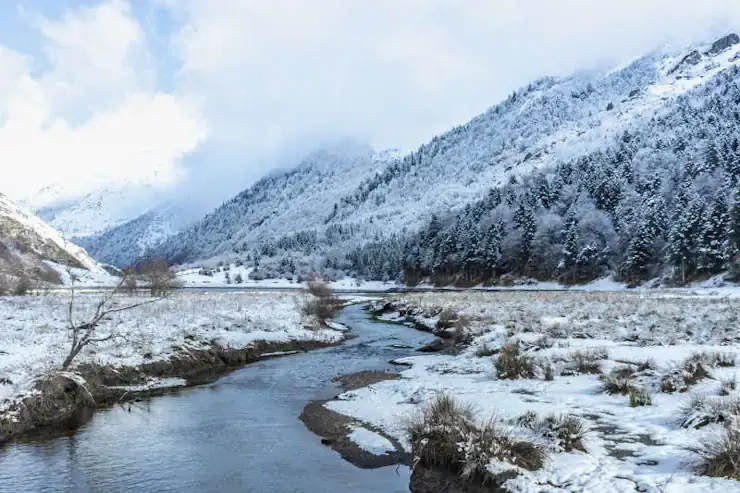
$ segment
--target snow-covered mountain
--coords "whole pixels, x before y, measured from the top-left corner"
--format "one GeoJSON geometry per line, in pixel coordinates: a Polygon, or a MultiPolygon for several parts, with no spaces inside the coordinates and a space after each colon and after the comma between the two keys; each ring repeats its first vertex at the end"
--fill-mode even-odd
{"type": "Polygon", "coordinates": [[[246,252],[258,244],[270,241],[278,237],[329,225],[335,212],[335,205],[343,195],[352,191],[364,181],[386,168],[389,162],[399,160],[398,151],[375,152],[371,147],[347,140],[341,142],[323,147],[305,157],[297,167],[288,171],[274,172],[224,204],[211,214],[151,251],[149,255],[184,262],[197,260],[232,252],[246,252]]]}
{"type": "Polygon", "coordinates": [[[69,199],[68,194],[58,185],[47,186],[37,193],[20,201],[21,205],[35,213],[68,238],[77,238],[98,235],[111,228],[115,227],[152,210],[163,203],[163,190],[155,185],[132,180],[114,184],[104,184],[98,188],[81,196],[69,199]]]}
{"type": "Polygon", "coordinates": [[[133,219],[111,228],[98,235],[74,238],[75,242],[83,247],[95,258],[100,261],[121,267],[134,265],[147,249],[157,245],[169,237],[174,235],[190,223],[186,219],[189,215],[173,204],[166,204],[155,208],[133,219]]]}
{"type": "Polygon", "coordinates": [[[82,248],[64,239],[62,235],[38,217],[26,211],[0,194],[0,272],[10,274],[22,272],[32,278],[60,282],[64,276],[60,274],[63,269],[68,268],[87,272],[96,276],[107,276],[105,269],[88,255],[82,248]]]}
{"type": "MultiPolygon", "coordinates": [[[[394,278],[408,271],[408,262],[428,262],[409,254],[409,247],[423,242],[414,232],[447,229],[447,247],[428,252],[437,263],[441,254],[451,270],[462,268],[459,260],[467,240],[480,236],[463,237],[475,223],[479,234],[504,237],[498,245],[512,253],[521,246],[523,223],[531,225],[525,236],[536,235],[540,245],[549,245],[551,253],[564,245],[565,228],[557,230],[557,223],[574,227],[573,214],[584,213],[591,219],[578,225],[581,238],[570,247],[582,249],[605,248],[598,268],[587,261],[589,276],[606,269],[639,277],[663,268],[664,249],[672,247],[667,237],[677,218],[671,216],[661,228],[644,227],[657,236],[635,246],[636,227],[647,220],[640,210],[656,200],[668,207],[684,207],[685,203],[674,204],[678,183],[685,182],[685,197],[727,194],[728,206],[734,202],[732,165],[738,135],[736,85],[740,62],[740,37],[732,33],[711,43],[674,50],[660,49],[613,70],[543,78],[523,88],[469,122],[431,140],[411,154],[367,161],[372,151],[353,164],[351,159],[333,160],[321,155],[292,171],[264,179],[189,228],[148,253],[175,262],[195,262],[214,257],[238,258],[252,262],[254,274],[266,276],[302,273],[313,269],[350,272],[373,278],[394,278]],[[564,202],[537,206],[536,196],[553,187],[565,187],[564,202]],[[651,263],[638,272],[624,262],[630,252],[650,252],[651,263]],[[652,185],[662,191],[660,197],[646,192],[644,184],[633,184],[638,169],[641,180],[656,172],[652,185]],[[332,180],[309,163],[318,161],[330,163],[339,170],[332,180]],[[487,227],[494,218],[502,224],[500,232],[481,231],[487,227]],[[506,207],[491,215],[501,194],[506,194],[506,207]],[[719,159],[706,159],[707,149],[721,149],[719,159]],[[565,169],[578,169],[572,178],[557,175],[565,169]],[[601,166],[585,171],[585,163],[600,162],[601,166]],[[607,189],[619,195],[606,201],[607,189]],[[525,202],[521,212],[510,209],[525,202]]],[[[499,272],[531,273],[517,258],[499,272]]],[[[543,276],[560,275],[554,253],[547,261],[543,276]]],[[[721,205],[695,206],[696,215],[722,209],[721,205]]]]}

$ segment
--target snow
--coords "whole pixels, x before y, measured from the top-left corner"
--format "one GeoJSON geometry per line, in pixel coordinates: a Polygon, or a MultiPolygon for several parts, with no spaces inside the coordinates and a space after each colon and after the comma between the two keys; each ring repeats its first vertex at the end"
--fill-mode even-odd
{"type": "Polygon", "coordinates": [[[382,455],[390,452],[394,452],[395,448],[391,442],[380,434],[371,431],[363,427],[356,426],[352,428],[352,432],[347,436],[362,449],[374,455],[382,455]]]}
{"type": "MultiPolygon", "coordinates": [[[[300,315],[297,294],[252,292],[247,293],[177,293],[164,300],[112,315],[102,322],[98,332],[102,337],[112,333],[117,336],[112,340],[91,346],[79,354],[77,362],[91,362],[114,367],[135,366],[147,362],[167,359],[174,354],[216,346],[242,349],[257,341],[287,342],[292,341],[307,341],[338,342],[344,336],[340,332],[329,329],[315,329],[316,323],[300,315]]],[[[70,344],[67,315],[68,295],[60,292],[43,296],[12,297],[0,298],[0,411],[13,399],[31,392],[35,379],[59,367],[68,352],[70,344]]],[[[77,293],[74,317],[77,323],[89,320],[102,293],[77,293]]],[[[149,298],[120,296],[115,298],[116,305],[122,306],[145,301],[149,298]]]]}
{"type": "Polygon", "coordinates": [[[181,387],[187,385],[187,381],[180,378],[154,378],[144,384],[139,385],[117,386],[111,386],[112,389],[116,389],[125,390],[131,392],[138,392],[150,390],[181,387]]]}
{"type": "MultiPolygon", "coordinates": [[[[291,279],[281,278],[257,280],[248,278],[254,269],[243,265],[239,266],[233,263],[220,268],[211,275],[203,275],[200,268],[188,268],[177,271],[177,279],[181,281],[185,287],[247,289],[259,288],[264,289],[302,289],[306,287],[306,283],[291,279]],[[234,282],[238,274],[243,278],[241,283],[234,282]],[[229,279],[225,278],[228,273],[229,279]]],[[[328,283],[335,292],[381,292],[395,290],[406,287],[397,282],[363,281],[347,277],[342,279],[328,283]]]]}
{"type": "MultiPolygon", "coordinates": [[[[447,307],[467,318],[473,341],[460,355],[424,355],[400,359],[412,367],[402,372],[402,378],[347,392],[326,404],[328,408],[379,428],[409,448],[404,427],[407,420],[438,393],[445,392],[475,406],[482,420],[493,416],[515,429],[514,419],[532,410],[541,416],[564,413],[575,414],[587,420],[592,428],[585,445],[588,453],[554,451],[544,468],[535,472],[521,471],[520,477],[505,484],[513,492],[619,492],[636,490],[650,492],[718,492],[740,491],[740,482],[697,476],[693,467],[698,457],[690,451],[714,437],[722,428],[714,423],[698,430],[680,427],[682,410],[695,394],[725,400],[740,397],[737,391],[727,397],[718,397],[721,380],[733,377],[740,368],[712,368],[712,378],[700,381],[686,393],[659,393],[659,376],[668,372],[690,355],[707,350],[740,354],[740,335],[734,330],[740,310],[733,298],[694,296],[685,291],[668,296],[655,292],[588,293],[584,292],[552,293],[414,293],[397,298],[393,303],[411,312],[414,321],[433,321],[431,314],[447,307]],[[608,358],[601,363],[605,374],[626,361],[637,362],[652,359],[657,367],[655,372],[635,377],[634,383],[647,387],[652,395],[652,406],[630,408],[628,396],[603,394],[598,375],[560,375],[571,353],[586,348],[605,348],[608,358]],[[474,356],[478,348],[500,346],[512,337],[529,342],[548,337],[553,347],[541,349],[522,343],[536,360],[550,360],[557,371],[553,382],[540,379],[496,380],[493,358],[474,356]]],[[[504,465],[491,463],[492,470],[504,465]]]]}

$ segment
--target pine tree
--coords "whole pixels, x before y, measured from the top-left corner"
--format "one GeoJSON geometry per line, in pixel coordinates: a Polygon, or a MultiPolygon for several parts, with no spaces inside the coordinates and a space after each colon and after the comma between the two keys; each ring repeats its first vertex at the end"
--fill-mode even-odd
{"type": "Polygon", "coordinates": [[[668,240],[668,261],[673,267],[677,269],[682,283],[685,283],[690,275],[694,272],[698,260],[697,249],[697,238],[702,223],[703,203],[699,197],[695,197],[688,206],[678,213],[670,232],[668,240]]]}
{"type": "Polygon", "coordinates": [[[495,273],[499,265],[502,256],[501,247],[501,243],[504,230],[504,226],[502,221],[498,221],[490,226],[486,235],[485,246],[485,252],[484,256],[487,269],[492,276],[495,273]]]}
{"type": "Polygon", "coordinates": [[[740,198],[736,192],[735,199],[729,213],[728,251],[729,257],[734,257],[740,254],[740,198]]]}
{"type": "Polygon", "coordinates": [[[624,261],[621,266],[622,276],[631,281],[645,279],[650,271],[650,266],[653,260],[653,238],[651,228],[648,224],[643,223],[638,229],[629,244],[624,261]]]}
{"type": "Polygon", "coordinates": [[[712,273],[716,273],[722,270],[729,258],[728,235],[730,220],[729,210],[725,191],[721,190],[715,195],[714,200],[711,205],[707,210],[704,217],[700,239],[700,268],[705,271],[712,273]]]}
{"type": "Polygon", "coordinates": [[[522,200],[516,210],[514,217],[514,223],[521,235],[520,252],[520,268],[525,270],[532,253],[532,244],[536,231],[536,221],[533,208],[528,204],[526,200],[522,200]]]}
{"type": "Polygon", "coordinates": [[[577,257],[579,252],[579,242],[580,242],[577,224],[574,213],[571,211],[566,221],[564,231],[564,243],[560,265],[560,270],[570,277],[571,281],[575,281],[576,274],[575,270],[577,257]]]}

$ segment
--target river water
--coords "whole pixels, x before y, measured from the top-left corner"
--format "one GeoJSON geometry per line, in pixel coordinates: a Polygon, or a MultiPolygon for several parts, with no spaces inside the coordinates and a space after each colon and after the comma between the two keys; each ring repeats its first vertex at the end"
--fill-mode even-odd
{"type": "Polygon", "coordinates": [[[211,384],[184,390],[176,394],[155,398],[129,410],[118,407],[98,412],[87,422],[73,432],[0,448],[0,492],[26,493],[37,492],[179,492],[310,493],[408,493],[409,471],[406,467],[362,470],[345,461],[336,453],[320,444],[320,439],[305,428],[298,418],[304,406],[312,400],[332,398],[340,390],[330,381],[333,377],[364,370],[383,370],[389,368],[388,360],[412,354],[412,350],[391,348],[391,344],[419,346],[430,341],[432,336],[398,325],[372,322],[361,306],[350,306],[340,314],[339,321],[350,327],[357,337],[340,346],[257,363],[232,373],[211,384]]]}

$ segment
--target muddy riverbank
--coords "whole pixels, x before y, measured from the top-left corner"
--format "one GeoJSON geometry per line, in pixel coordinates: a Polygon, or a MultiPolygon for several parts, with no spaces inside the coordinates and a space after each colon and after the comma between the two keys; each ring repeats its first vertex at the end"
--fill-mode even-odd
{"type": "Polygon", "coordinates": [[[0,446],[23,435],[53,433],[55,429],[69,429],[84,422],[92,415],[91,411],[131,401],[138,401],[213,381],[230,372],[242,367],[265,359],[280,357],[341,344],[343,340],[332,343],[316,341],[267,342],[259,341],[245,348],[224,348],[215,345],[206,350],[186,350],[175,354],[166,360],[150,362],[136,367],[115,367],[87,364],[81,365],[72,372],[58,372],[38,381],[36,385],[37,392],[14,404],[0,419],[0,446]]]}

